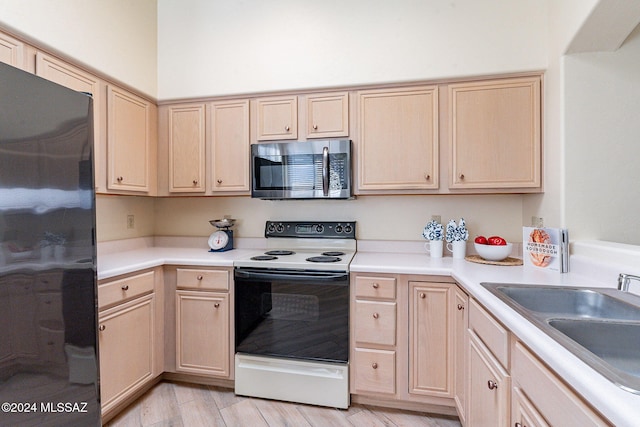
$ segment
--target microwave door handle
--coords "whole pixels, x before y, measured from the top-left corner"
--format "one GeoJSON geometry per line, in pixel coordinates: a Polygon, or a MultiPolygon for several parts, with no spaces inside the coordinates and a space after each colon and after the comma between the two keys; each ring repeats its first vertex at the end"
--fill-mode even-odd
{"type": "Polygon", "coordinates": [[[323,147],[322,168],[322,173],[323,195],[328,197],[329,187],[329,151],[328,147],[323,147]]]}

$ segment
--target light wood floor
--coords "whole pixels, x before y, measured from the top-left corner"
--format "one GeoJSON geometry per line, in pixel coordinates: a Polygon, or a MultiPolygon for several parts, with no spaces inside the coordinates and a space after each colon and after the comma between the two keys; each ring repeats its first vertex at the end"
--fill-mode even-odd
{"type": "Polygon", "coordinates": [[[230,427],[271,427],[280,426],[303,427],[354,426],[389,427],[402,426],[437,427],[461,427],[457,418],[353,404],[348,410],[343,410],[298,404],[235,396],[232,390],[209,386],[181,383],[161,382],[115,418],[104,427],[174,426],[179,427],[213,426],[230,427]]]}

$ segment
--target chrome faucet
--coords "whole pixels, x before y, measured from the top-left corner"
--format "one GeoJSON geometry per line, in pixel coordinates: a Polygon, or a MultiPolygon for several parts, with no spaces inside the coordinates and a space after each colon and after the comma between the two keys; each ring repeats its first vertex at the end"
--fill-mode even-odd
{"type": "Polygon", "coordinates": [[[630,275],[631,274],[620,273],[618,279],[618,290],[625,291],[623,292],[628,292],[629,288],[630,281],[631,279],[640,281],[640,276],[630,275]]]}

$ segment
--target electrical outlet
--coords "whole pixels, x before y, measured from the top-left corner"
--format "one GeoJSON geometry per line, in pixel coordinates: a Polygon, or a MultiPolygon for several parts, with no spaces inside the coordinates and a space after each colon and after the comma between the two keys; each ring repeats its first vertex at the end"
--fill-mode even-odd
{"type": "Polygon", "coordinates": [[[127,229],[134,229],[135,227],[135,220],[134,215],[130,214],[132,215],[127,215],[127,229]]]}
{"type": "Polygon", "coordinates": [[[433,215],[432,214],[431,219],[439,223],[441,223],[441,215],[433,215]]]}
{"type": "Polygon", "coordinates": [[[544,227],[544,222],[543,217],[532,216],[531,219],[531,226],[535,227],[540,228],[544,227]]]}

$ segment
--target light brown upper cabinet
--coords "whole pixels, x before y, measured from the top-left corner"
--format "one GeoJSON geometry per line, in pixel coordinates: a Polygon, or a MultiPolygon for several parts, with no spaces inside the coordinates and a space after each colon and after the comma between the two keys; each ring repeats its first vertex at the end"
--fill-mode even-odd
{"type": "Polygon", "coordinates": [[[151,188],[152,158],[152,113],[155,114],[155,110],[149,102],[129,92],[109,84],[107,88],[107,130],[108,170],[107,185],[109,190],[131,191],[142,193],[149,193],[151,188]]]}
{"type": "Polygon", "coordinates": [[[249,166],[250,162],[249,157],[250,144],[249,127],[249,100],[238,100],[234,101],[213,103],[210,110],[211,136],[212,191],[214,194],[220,192],[246,192],[250,191],[249,182],[250,177],[249,166]]]}
{"type": "Polygon", "coordinates": [[[20,69],[24,69],[24,43],[7,35],[0,33],[0,62],[8,64],[20,69]]]}
{"type": "Polygon", "coordinates": [[[344,92],[343,93],[327,94],[312,94],[307,96],[307,138],[326,138],[345,137],[349,135],[349,112],[348,93],[344,92]]]}
{"type": "Polygon", "coordinates": [[[257,140],[261,141],[274,140],[297,139],[298,135],[297,122],[297,96],[284,96],[286,97],[263,98],[256,99],[257,111],[257,140]]]}
{"type": "Polygon", "coordinates": [[[102,123],[103,105],[104,99],[100,79],[97,77],[54,57],[41,52],[36,52],[36,75],[76,91],[90,93],[93,98],[93,122],[95,155],[94,170],[96,192],[106,192],[106,146],[103,141],[102,132],[102,123]]]}
{"type": "Polygon", "coordinates": [[[489,80],[448,85],[450,165],[449,189],[520,189],[532,192],[541,191],[541,78],[537,76],[530,77],[489,80]]]}
{"type": "Polygon", "coordinates": [[[205,192],[205,103],[193,104],[176,105],[168,107],[169,165],[169,192],[205,192]]]}
{"type": "Polygon", "coordinates": [[[438,86],[417,87],[364,91],[358,92],[359,132],[357,148],[358,166],[358,192],[365,195],[368,190],[383,190],[387,193],[400,192],[407,190],[432,190],[438,188],[438,86]]]}

